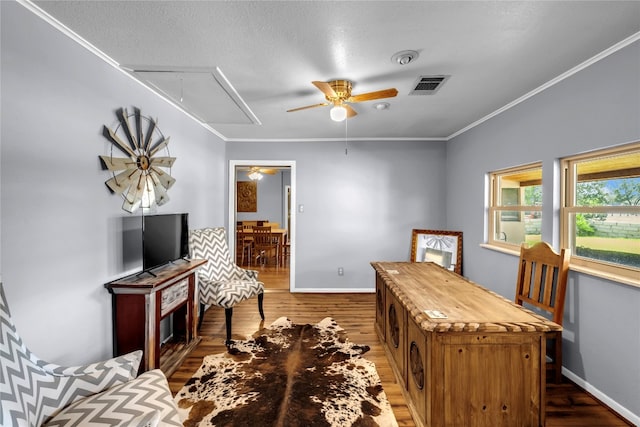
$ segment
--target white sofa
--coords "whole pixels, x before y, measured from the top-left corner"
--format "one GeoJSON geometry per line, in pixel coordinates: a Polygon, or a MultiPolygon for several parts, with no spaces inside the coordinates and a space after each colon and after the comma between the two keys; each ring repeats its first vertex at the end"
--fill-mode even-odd
{"type": "Polygon", "coordinates": [[[105,361],[79,367],[64,367],[45,362],[37,357],[25,346],[12,321],[3,288],[0,284],[0,425],[17,427],[64,426],[80,426],[84,427],[101,426],[182,426],[165,375],[158,369],[136,376],[142,355],[141,350],[105,361]]]}

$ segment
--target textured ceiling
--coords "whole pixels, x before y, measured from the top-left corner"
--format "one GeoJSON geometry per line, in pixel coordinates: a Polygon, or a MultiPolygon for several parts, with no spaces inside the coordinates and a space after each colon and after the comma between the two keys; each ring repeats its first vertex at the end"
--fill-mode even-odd
{"type": "Polygon", "coordinates": [[[640,1],[385,1],[35,1],[37,6],[128,70],[154,71],[136,75],[199,117],[226,140],[289,140],[350,139],[447,139],[624,40],[636,40],[640,31],[640,1]],[[329,106],[287,113],[288,109],[324,102],[324,95],[310,82],[349,78],[355,94],[396,87],[399,95],[386,99],[391,108],[381,111],[374,108],[375,100],[352,105],[359,115],[339,124],[329,119],[329,106]],[[408,95],[420,75],[445,75],[450,77],[434,95],[408,95]],[[417,50],[419,57],[404,67],[392,61],[392,55],[401,50],[417,50]]]}

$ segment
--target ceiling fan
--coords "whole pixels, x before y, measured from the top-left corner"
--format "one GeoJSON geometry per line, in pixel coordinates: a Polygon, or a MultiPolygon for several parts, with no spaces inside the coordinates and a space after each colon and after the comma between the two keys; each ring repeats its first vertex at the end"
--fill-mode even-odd
{"type": "Polygon", "coordinates": [[[287,112],[292,112],[312,108],[333,105],[330,112],[331,119],[335,121],[342,121],[358,114],[348,103],[354,103],[392,97],[396,96],[398,92],[397,89],[393,88],[356,95],[351,95],[352,86],[352,82],[348,80],[333,80],[328,82],[315,81],[311,82],[321,91],[325,94],[326,102],[287,110],[287,112]]]}
{"type": "Polygon", "coordinates": [[[255,167],[250,167],[247,172],[247,176],[252,180],[258,180],[262,179],[263,175],[263,174],[267,174],[272,175],[277,173],[277,170],[272,168],[264,168],[257,166],[255,167]]]}

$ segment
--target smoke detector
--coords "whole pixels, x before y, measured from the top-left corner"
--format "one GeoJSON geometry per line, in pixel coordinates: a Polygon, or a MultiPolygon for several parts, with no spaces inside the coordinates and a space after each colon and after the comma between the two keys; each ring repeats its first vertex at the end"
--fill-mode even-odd
{"type": "Polygon", "coordinates": [[[389,109],[390,107],[390,103],[386,102],[381,102],[373,104],[373,108],[379,111],[389,109]]]}
{"type": "Polygon", "coordinates": [[[406,65],[412,62],[418,58],[419,54],[417,51],[411,50],[406,50],[395,53],[392,57],[391,61],[400,65],[406,65]]]}

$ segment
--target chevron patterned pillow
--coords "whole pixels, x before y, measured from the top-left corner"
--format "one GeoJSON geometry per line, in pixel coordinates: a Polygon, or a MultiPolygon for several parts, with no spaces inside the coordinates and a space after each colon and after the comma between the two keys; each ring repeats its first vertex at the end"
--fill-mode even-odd
{"type": "Polygon", "coordinates": [[[45,427],[74,426],[91,427],[134,426],[144,426],[153,425],[152,422],[159,421],[157,425],[168,426],[182,426],[165,376],[159,368],[142,374],[134,380],[81,400],[67,407],[57,414],[47,423],[45,427]]]}

